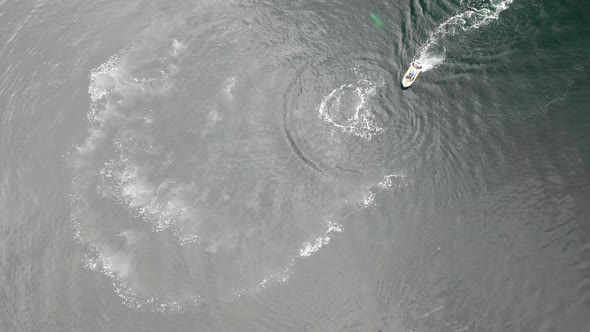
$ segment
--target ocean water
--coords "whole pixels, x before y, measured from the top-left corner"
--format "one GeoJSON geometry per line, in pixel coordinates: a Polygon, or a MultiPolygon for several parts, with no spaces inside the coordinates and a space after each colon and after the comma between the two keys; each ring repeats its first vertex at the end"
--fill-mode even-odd
{"type": "Polygon", "coordinates": [[[305,1],[59,1],[2,1],[0,6],[0,331],[590,331],[590,3],[581,0],[305,1]],[[411,89],[401,90],[400,78],[413,60],[422,60],[425,69],[411,89]]]}

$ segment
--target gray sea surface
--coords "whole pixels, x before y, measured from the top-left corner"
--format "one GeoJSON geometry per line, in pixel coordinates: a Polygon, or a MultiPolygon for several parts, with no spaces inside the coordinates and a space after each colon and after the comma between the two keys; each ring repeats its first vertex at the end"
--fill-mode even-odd
{"type": "Polygon", "coordinates": [[[590,331],[590,19],[590,3],[582,0],[535,1],[531,0],[278,1],[260,0],[86,1],[0,0],[0,331],[590,331]],[[414,59],[425,66],[412,88],[403,90],[399,80],[414,59]]]}

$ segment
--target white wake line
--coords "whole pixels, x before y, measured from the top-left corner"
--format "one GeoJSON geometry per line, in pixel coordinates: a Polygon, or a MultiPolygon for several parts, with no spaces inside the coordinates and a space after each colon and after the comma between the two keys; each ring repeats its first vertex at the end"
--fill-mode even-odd
{"type": "Polygon", "coordinates": [[[500,13],[509,8],[514,0],[505,0],[496,5],[492,3],[492,8],[469,8],[467,11],[454,15],[438,26],[436,30],[431,33],[427,41],[419,50],[418,60],[423,63],[423,71],[427,71],[436,67],[444,61],[446,50],[443,45],[443,51],[438,54],[433,54],[431,48],[439,42],[441,38],[447,35],[454,35],[461,31],[466,31],[479,28],[498,18],[500,13]]]}

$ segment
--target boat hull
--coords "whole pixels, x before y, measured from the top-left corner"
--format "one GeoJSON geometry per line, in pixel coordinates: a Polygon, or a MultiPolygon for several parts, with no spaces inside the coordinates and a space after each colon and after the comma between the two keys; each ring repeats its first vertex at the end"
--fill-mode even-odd
{"type": "Polygon", "coordinates": [[[411,65],[402,77],[401,84],[403,88],[409,88],[417,79],[421,71],[421,69],[419,69],[411,65]],[[409,73],[413,70],[415,74],[412,78],[413,79],[408,79],[408,78],[409,73]]]}

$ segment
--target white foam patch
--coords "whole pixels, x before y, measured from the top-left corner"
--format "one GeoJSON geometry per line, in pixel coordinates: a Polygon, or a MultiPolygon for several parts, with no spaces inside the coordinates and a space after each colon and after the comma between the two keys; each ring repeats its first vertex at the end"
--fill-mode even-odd
{"type": "Polygon", "coordinates": [[[313,242],[308,242],[304,243],[302,247],[299,251],[299,255],[302,257],[308,257],[322,248],[322,247],[327,245],[330,241],[330,234],[335,232],[337,233],[342,232],[342,225],[328,221],[326,221],[327,225],[327,229],[324,235],[315,239],[313,242]]]}
{"type": "Polygon", "coordinates": [[[176,39],[174,39],[173,38],[172,43],[171,55],[175,57],[179,56],[182,53],[187,49],[187,45],[176,39]]]}
{"type": "Polygon", "coordinates": [[[479,28],[498,18],[501,12],[508,9],[513,0],[493,0],[479,8],[472,7],[448,19],[440,25],[435,31],[431,33],[426,43],[420,48],[418,59],[423,65],[423,71],[427,71],[431,69],[435,68],[443,62],[445,58],[445,49],[441,42],[444,37],[449,35],[453,36],[461,32],[479,28]]]}
{"type": "Polygon", "coordinates": [[[406,177],[403,173],[394,172],[394,173],[387,175],[378,183],[378,187],[385,189],[398,188],[405,187],[409,184],[405,181],[406,177]]]}
{"type": "Polygon", "coordinates": [[[358,209],[364,209],[374,205],[375,201],[377,195],[380,190],[385,190],[389,191],[394,189],[406,187],[408,184],[406,177],[403,173],[395,172],[394,173],[384,176],[382,180],[375,185],[367,187],[365,193],[363,197],[357,204],[358,209]]]}
{"type": "Polygon", "coordinates": [[[288,281],[290,274],[290,270],[295,263],[295,259],[293,257],[289,262],[280,272],[266,276],[258,285],[256,288],[256,292],[259,292],[271,285],[277,283],[284,283],[288,281]]]}
{"type": "MultiPolygon", "coordinates": [[[[256,286],[255,291],[257,293],[272,285],[286,283],[289,279],[290,275],[290,271],[296,263],[298,259],[308,258],[330,243],[331,235],[335,233],[339,233],[343,230],[342,225],[329,220],[325,220],[326,228],[324,235],[317,237],[314,241],[303,243],[299,251],[299,256],[291,259],[283,268],[283,269],[278,272],[267,276],[256,286]]],[[[233,294],[237,297],[241,297],[252,293],[245,289],[235,290],[233,294]]]]}
{"type": "MultiPolygon", "coordinates": [[[[141,288],[136,287],[135,281],[144,282],[142,276],[134,273],[131,268],[137,244],[145,239],[141,233],[120,229],[124,225],[116,225],[116,220],[107,220],[108,226],[101,226],[101,207],[93,207],[94,196],[111,204],[115,203],[132,217],[151,226],[149,230],[155,234],[166,232],[174,235],[179,247],[196,245],[194,249],[213,254],[222,249],[230,249],[238,243],[236,233],[217,234],[215,238],[202,240],[199,236],[199,215],[192,200],[194,192],[189,185],[170,180],[153,180],[153,166],[165,166],[174,163],[174,156],[167,153],[151,139],[149,130],[141,130],[148,135],[139,135],[135,128],[152,125],[154,118],[150,110],[136,108],[136,104],[147,105],[150,98],[160,100],[173,89],[173,80],[178,68],[163,61],[165,70],[156,78],[136,78],[127,68],[128,57],[122,56],[112,56],[106,63],[91,71],[89,90],[91,105],[88,115],[88,137],[72,156],[72,160],[75,176],[73,180],[72,209],[73,228],[77,240],[89,248],[84,261],[85,267],[103,274],[111,280],[115,293],[131,308],[147,307],[155,311],[177,311],[206,301],[201,295],[190,292],[181,298],[174,298],[166,292],[158,296],[145,294],[146,284],[141,288]],[[141,160],[129,151],[141,151],[140,156],[152,155],[162,161],[162,165],[152,165],[141,160]],[[124,249],[112,249],[104,241],[114,241],[123,244],[124,249]],[[187,224],[193,228],[188,233],[182,230],[187,224]],[[185,195],[189,190],[191,195],[185,195]]],[[[302,245],[303,251],[293,252],[291,258],[275,273],[268,274],[252,289],[244,289],[233,292],[237,296],[259,292],[273,284],[287,282],[292,267],[299,257],[308,257],[330,242],[329,234],[341,231],[341,226],[328,222],[326,231],[312,243],[302,245]]],[[[168,55],[175,57],[185,50],[185,46],[177,40],[173,40],[168,55]]],[[[208,126],[211,130],[223,117],[214,109],[208,113],[208,126]]],[[[230,77],[226,82],[226,92],[231,93],[236,78],[230,77]]]]}
{"type": "Polygon", "coordinates": [[[182,198],[183,191],[185,188],[181,185],[178,186],[174,181],[167,180],[156,186],[144,179],[140,173],[140,166],[131,164],[124,157],[116,163],[107,163],[104,173],[109,175],[112,180],[112,188],[115,194],[115,199],[121,204],[127,206],[145,221],[150,223],[154,231],[159,232],[164,231],[176,225],[177,221],[191,219],[189,212],[191,212],[182,198]],[[119,167],[112,170],[113,165],[119,167]]]}
{"type": "MultiPolygon", "coordinates": [[[[299,255],[298,259],[303,259],[308,258],[321,249],[329,244],[334,234],[343,232],[343,225],[330,221],[334,216],[330,216],[325,220],[326,229],[325,233],[312,241],[303,243],[299,251],[299,255]]],[[[361,207],[362,209],[370,207],[373,203],[379,189],[389,191],[396,188],[407,187],[406,177],[403,173],[395,172],[385,176],[377,185],[368,187],[366,196],[359,202],[356,205],[361,207]]],[[[267,276],[257,287],[255,291],[259,292],[270,285],[280,283],[288,282],[290,270],[298,260],[294,258],[285,266],[283,270],[275,274],[267,276]]],[[[242,289],[234,292],[235,296],[243,296],[249,294],[248,290],[242,289]]]]}
{"type": "Polygon", "coordinates": [[[374,204],[375,200],[375,194],[373,191],[369,190],[364,197],[361,203],[362,208],[365,208],[370,206],[374,204]]]}
{"type": "MultiPolygon", "coordinates": [[[[370,207],[374,203],[377,192],[378,189],[387,190],[391,190],[394,188],[400,188],[408,186],[405,175],[401,173],[396,172],[389,175],[387,175],[375,186],[369,186],[365,195],[362,200],[356,204],[362,208],[362,209],[370,207]]],[[[327,229],[324,235],[315,239],[314,241],[304,243],[299,252],[300,257],[308,257],[330,243],[331,237],[334,233],[339,233],[343,231],[343,227],[341,224],[335,223],[329,220],[326,220],[327,229]]]]}
{"type": "Polygon", "coordinates": [[[368,100],[375,95],[377,88],[372,82],[366,79],[362,79],[354,84],[344,84],[334,90],[323,99],[318,109],[320,119],[325,123],[333,126],[339,129],[343,132],[369,140],[375,135],[382,133],[385,129],[378,126],[375,120],[370,106],[368,100]],[[353,113],[349,118],[345,115],[349,112],[353,113]],[[343,100],[348,98],[349,102],[343,100]],[[353,98],[357,98],[355,103],[353,98]]]}
{"type": "MultiPolygon", "coordinates": [[[[139,239],[139,233],[129,230],[118,232],[114,236],[123,240],[126,252],[118,251],[100,242],[100,235],[94,234],[98,225],[88,224],[87,220],[101,219],[91,206],[86,194],[94,192],[134,211],[143,219],[152,222],[154,231],[161,231],[171,226],[183,211],[178,201],[173,199],[160,200],[162,191],[175,191],[174,183],[165,182],[154,188],[152,184],[142,178],[141,165],[134,165],[122,153],[133,134],[124,130],[126,125],[134,123],[129,114],[122,112],[120,106],[127,102],[130,106],[147,96],[158,96],[165,95],[173,88],[172,79],[178,68],[171,64],[160,72],[161,76],[151,79],[133,77],[126,66],[127,54],[113,56],[105,63],[91,71],[89,90],[91,105],[87,115],[89,127],[87,140],[75,150],[75,154],[71,156],[75,175],[73,180],[72,209],[73,228],[75,239],[88,248],[84,262],[85,267],[101,273],[111,279],[114,291],[122,299],[124,304],[133,308],[149,307],[154,311],[176,311],[203,301],[199,294],[193,294],[182,300],[167,299],[150,296],[146,297],[136,292],[130,280],[139,278],[130,269],[131,253],[139,239]],[[109,159],[100,166],[100,160],[108,155],[109,145],[114,149],[118,157],[109,159]],[[118,136],[113,133],[121,132],[118,136]]],[[[179,56],[187,47],[177,40],[171,42],[170,56],[179,56]]],[[[148,126],[152,120],[147,114],[139,120],[148,126]]]]}
{"type": "Polygon", "coordinates": [[[230,77],[226,79],[225,84],[224,92],[227,97],[229,98],[233,98],[235,85],[236,85],[236,78],[234,77],[230,77]]]}
{"type": "MultiPolygon", "coordinates": [[[[133,263],[141,262],[139,248],[147,233],[160,240],[171,234],[172,242],[161,241],[180,247],[183,251],[200,250],[207,255],[234,248],[238,242],[236,234],[241,231],[225,225],[212,225],[221,229],[202,234],[200,209],[196,207],[208,194],[205,188],[200,197],[192,184],[166,177],[154,179],[159,173],[153,170],[157,167],[165,168],[175,162],[174,153],[170,153],[151,136],[151,125],[161,119],[151,110],[150,98],[160,102],[174,89],[174,78],[180,69],[173,62],[186,51],[186,45],[176,39],[167,42],[161,71],[152,78],[135,77],[125,55],[111,57],[106,63],[91,71],[89,90],[91,105],[88,115],[89,126],[87,139],[72,156],[74,172],[72,202],[72,214],[74,233],[77,240],[88,248],[84,263],[87,268],[101,273],[110,279],[115,293],[131,308],[148,308],[155,311],[177,311],[207,301],[190,286],[183,297],[181,289],[175,289],[180,295],[175,297],[166,290],[153,292],[145,276],[135,272],[133,263]],[[109,208],[116,205],[123,221],[103,219],[103,202],[109,208]],[[136,222],[141,232],[129,230],[125,222],[136,222]]],[[[372,115],[370,99],[375,95],[377,87],[364,77],[354,84],[343,85],[325,97],[319,108],[320,118],[343,132],[370,140],[372,136],[382,132],[372,115]],[[343,99],[351,97],[357,102],[349,109],[343,110],[343,99]],[[345,112],[351,112],[352,116],[342,117],[345,112]]],[[[235,290],[233,294],[237,297],[262,291],[271,285],[287,282],[292,268],[299,260],[308,258],[329,244],[337,233],[343,232],[343,226],[326,220],[323,228],[294,243],[285,259],[273,266],[274,271],[257,280],[252,288],[235,290]]],[[[206,127],[212,130],[222,118],[219,112],[207,110],[206,127]]],[[[384,180],[383,189],[395,187],[396,177],[392,175],[384,180]]],[[[226,80],[225,92],[231,93],[236,79],[231,77],[226,80]]],[[[220,196],[227,200],[231,197],[222,192],[220,196]]],[[[256,229],[247,229],[243,231],[256,233],[256,229]]],[[[373,201],[377,189],[372,189],[373,201]]]]}
{"type": "Polygon", "coordinates": [[[162,313],[167,312],[177,312],[185,310],[189,307],[201,304],[203,301],[202,297],[195,295],[189,295],[187,299],[180,301],[172,299],[168,300],[163,300],[156,297],[143,297],[135,291],[130,285],[126,278],[129,272],[129,268],[128,259],[120,253],[116,253],[106,256],[103,252],[105,248],[100,249],[96,243],[89,243],[89,252],[86,254],[83,262],[85,267],[90,270],[99,272],[110,279],[115,293],[123,300],[123,304],[131,308],[138,309],[148,307],[153,311],[162,313]]]}

